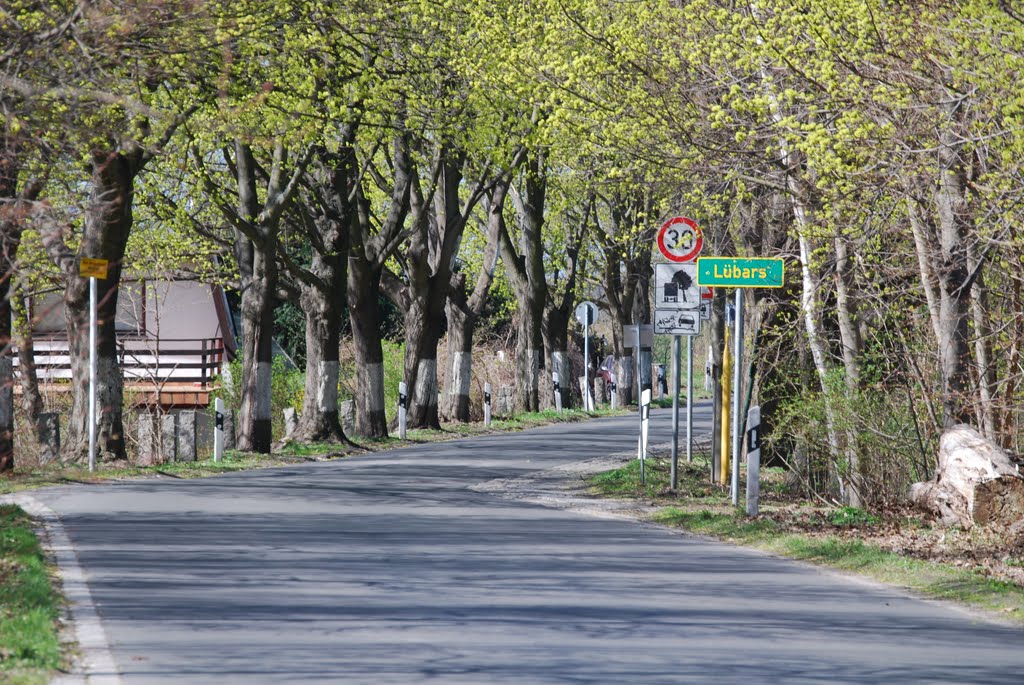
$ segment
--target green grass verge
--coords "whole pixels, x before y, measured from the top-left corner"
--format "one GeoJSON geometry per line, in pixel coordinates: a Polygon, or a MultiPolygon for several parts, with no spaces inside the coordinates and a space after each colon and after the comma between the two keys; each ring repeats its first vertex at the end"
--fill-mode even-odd
{"type": "Polygon", "coordinates": [[[625,498],[639,497],[656,499],[670,492],[679,497],[699,498],[707,505],[724,505],[728,503],[726,490],[710,483],[709,478],[710,469],[706,456],[697,454],[690,463],[681,457],[677,463],[677,486],[675,491],[670,491],[671,479],[671,464],[669,459],[663,456],[649,456],[643,463],[643,479],[641,479],[641,464],[639,459],[630,460],[624,467],[599,474],[591,478],[590,485],[594,492],[603,496],[625,498]]]}
{"type": "Polygon", "coordinates": [[[522,414],[492,421],[491,427],[479,423],[452,423],[439,430],[409,430],[404,441],[393,435],[383,439],[369,439],[353,436],[355,447],[329,443],[309,443],[287,442],[270,455],[232,451],[228,451],[219,462],[207,459],[190,462],[175,462],[146,467],[101,464],[96,472],[90,473],[84,466],[53,464],[28,470],[18,468],[14,474],[0,475],[0,495],[49,485],[79,482],[97,482],[113,479],[125,479],[158,476],[184,478],[198,478],[231,472],[273,467],[305,462],[349,456],[365,451],[373,452],[430,442],[436,442],[501,432],[512,432],[559,422],[575,422],[600,417],[628,415],[630,411],[601,409],[596,411],[566,410],[560,413],[553,410],[522,414]]]}
{"type": "Polygon", "coordinates": [[[830,536],[816,537],[781,531],[774,521],[763,519],[749,519],[733,512],[687,511],[674,507],[665,507],[653,517],[654,521],[728,541],[751,546],[773,553],[863,575],[885,583],[901,586],[928,597],[955,601],[970,606],[1000,613],[1006,618],[1024,623],[1024,588],[1012,583],[994,580],[976,572],[944,564],[907,558],[859,540],[830,536]]]}
{"type": "Polygon", "coordinates": [[[0,681],[12,685],[35,685],[48,682],[50,673],[61,666],[62,660],[57,625],[59,605],[48,566],[27,514],[15,505],[0,505],[0,681]]]}
{"type": "Polygon", "coordinates": [[[13,476],[0,477],[0,495],[49,485],[82,482],[98,482],[106,480],[158,476],[166,476],[182,478],[199,478],[224,473],[276,466],[305,461],[303,457],[285,453],[266,455],[230,451],[218,462],[208,459],[191,462],[173,462],[150,467],[100,465],[96,472],[89,472],[86,467],[74,465],[68,466],[55,464],[26,471],[17,471],[13,476]]]}
{"type": "MultiPolygon", "coordinates": [[[[954,601],[976,608],[999,613],[1004,618],[1024,623],[1024,589],[1014,583],[995,580],[980,571],[941,563],[908,558],[853,537],[827,534],[831,530],[878,524],[878,518],[862,510],[842,507],[828,511],[807,511],[806,519],[817,531],[801,532],[783,528],[769,517],[749,518],[732,507],[727,489],[708,482],[710,469],[706,456],[697,454],[693,462],[680,461],[678,465],[679,484],[675,491],[669,490],[670,464],[665,456],[655,455],[645,461],[645,482],[641,483],[639,460],[632,460],[622,467],[593,476],[589,482],[592,492],[601,496],[650,500],[665,505],[651,518],[657,522],[735,543],[754,547],[776,554],[866,576],[885,583],[905,587],[924,596],[954,601]]],[[[785,474],[780,469],[764,469],[762,473],[762,493],[772,493],[782,486],[785,474]]]]}

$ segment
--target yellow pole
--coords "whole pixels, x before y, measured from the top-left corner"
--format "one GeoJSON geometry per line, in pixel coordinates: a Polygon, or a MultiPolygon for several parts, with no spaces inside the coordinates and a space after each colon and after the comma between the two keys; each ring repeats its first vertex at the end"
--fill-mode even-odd
{"type": "Polygon", "coordinates": [[[730,482],[731,426],[731,399],[732,357],[730,347],[730,338],[728,325],[726,326],[722,364],[721,385],[722,385],[720,414],[722,418],[721,423],[720,448],[719,455],[720,459],[719,480],[720,484],[724,485],[730,482]]]}

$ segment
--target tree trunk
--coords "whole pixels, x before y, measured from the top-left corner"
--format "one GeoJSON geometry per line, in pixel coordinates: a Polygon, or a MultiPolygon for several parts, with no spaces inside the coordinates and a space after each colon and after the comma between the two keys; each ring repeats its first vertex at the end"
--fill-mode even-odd
{"type": "MultiPolygon", "coordinates": [[[[1005,399],[1001,412],[1000,429],[1000,444],[1007,449],[1017,448],[1014,442],[1017,437],[1017,424],[1015,414],[1017,408],[1013,401],[1019,381],[1018,373],[1008,373],[1005,382],[1002,394],[1005,399]]],[[[1017,315],[1011,328],[1011,342],[1007,362],[1007,369],[1018,369],[1021,363],[1022,351],[1024,344],[1024,317],[1017,315]]],[[[1021,279],[1017,278],[1013,282],[1013,296],[1011,312],[1024,312],[1024,298],[1022,291],[1021,279]]]]}
{"type": "Polygon", "coordinates": [[[50,452],[48,444],[43,444],[43,436],[40,416],[43,410],[43,400],[40,391],[34,349],[32,326],[26,306],[27,298],[22,281],[18,280],[13,284],[12,307],[15,321],[14,332],[17,341],[20,383],[22,394],[21,404],[23,412],[34,429],[41,448],[45,451],[41,456],[44,462],[54,461],[59,455],[50,452]]]}
{"type": "Polygon", "coordinates": [[[409,407],[407,413],[407,426],[414,428],[440,428],[438,405],[437,351],[443,331],[444,315],[444,305],[447,300],[447,291],[443,296],[433,287],[436,283],[432,283],[420,297],[413,296],[405,318],[405,355],[406,383],[411,390],[409,407]]]}
{"type": "Polygon", "coordinates": [[[241,275],[242,361],[242,378],[236,445],[239,450],[266,453],[271,451],[272,332],[277,282],[276,250],[277,234],[275,222],[260,221],[261,207],[256,189],[257,181],[256,163],[251,147],[236,140],[236,172],[238,187],[238,214],[248,225],[248,232],[235,232],[235,249],[241,275]]]}
{"type": "MultiPolygon", "coordinates": [[[[12,278],[11,259],[8,255],[9,245],[3,244],[3,261],[7,263],[0,277],[0,473],[13,471],[15,462],[14,445],[14,402],[13,391],[14,387],[12,329],[12,313],[10,303],[10,286],[12,278]]],[[[7,236],[0,236],[0,241],[6,242],[7,236]]]]}
{"type": "Polygon", "coordinates": [[[981,264],[974,252],[973,245],[969,247],[969,259],[971,270],[979,272],[971,289],[971,316],[973,320],[975,361],[977,369],[977,380],[979,399],[977,412],[980,426],[986,438],[993,441],[997,440],[997,419],[994,400],[997,384],[993,358],[991,329],[987,293],[984,280],[980,274],[981,264]]]}
{"type": "Polygon", "coordinates": [[[803,153],[793,147],[784,134],[785,109],[780,103],[775,93],[768,85],[771,81],[767,66],[762,66],[761,77],[766,96],[771,104],[772,119],[780,128],[779,142],[780,158],[785,167],[785,184],[791,195],[795,228],[798,240],[802,287],[800,304],[806,338],[817,373],[825,407],[826,431],[831,453],[829,461],[835,465],[840,494],[844,500],[850,497],[848,480],[838,467],[838,461],[842,454],[840,437],[836,427],[835,410],[830,386],[827,341],[822,331],[821,310],[819,299],[821,280],[815,272],[813,263],[812,224],[817,207],[812,195],[811,182],[802,171],[804,164],[803,153]]]}
{"type": "MultiPolygon", "coordinates": [[[[571,389],[576,386],[576,379],[570,364],[568,352],[568,330],[575,308],[578,275],[583,267],[579,255],[590,224],[590,218],[594,208],[595,196],[591,193],[586,199],[582,217],[574,217],[573,224],[577,227],[570,234],[565,246],[566,260],[561,270],[562,281],[560,296],[553,289],[549,289],[550,301],[547,307],[544,331],[544,339],[549,356],[552,373],[558,373],[560,380],[560,397],[561,405],[567,408],[571,406],[571,389]]],[[[592,391],[585,388],[581,393],[582,407],[587,408],[587,393],[592,391]]],[[[590,360],[583,359],[584,366],[588,366],[590,360]]]]}
{"type": "Polygon", "coordinates": [[[475,326],[484,310],[488,293],[496,272],[499,259],[499,245],[505,229],[504,218],[504,207],[511,181],[509,175],[495,179],[487,204],[487,243],[484,250],[483,261],[472,293],[467,296],[465,292],[465,274],[456,274],[450,287],[446,309],[448,328],[448,356],[449,362],[448,381],[449,389],[446,395],[444,413],[447,418],[465,422],[470,421],[470,397],[472,373],[472,345],[475,326]]]}
{"type": "Polygon", "coordinates": [[[356,124],[346,123],[339,128],[337,150],[315,147],[311,167],[306,174],[307,202],[296,203],[303,220],[293,223],[294,230],[303,233],[312,250],[308,267],[301,267],[283,254],[287,275],[299,291],[299,302],[306,318],[306,357],[303,405],[299,420],[290,437],[298,442],[347,442],[340,419],[338,390],[339,376],[339,352],[343,312],[345,308],[351,228],[357,217],[355,194],[359,169],[354,143],[357,130],[356,124]]]}
{"type": "Polygon", "coordinates": [[[447,383],[448,389],[445,395],[443,413],[447,419],[465,422],[470,421],[471,411],[470,401],[472,370],[472,350],[473,334],[477,316],[468,306],[462,283],[457,283],[450,292],[446,310],[448,329],[447,354],[449,362],[447,383]]]}
{"type": "Polygon", "coordinates": [[[968,210],[966,200],[966,163],[964,159],[961,103],[953,98],[953,94],[947,93],[946,113],[949,119],[940,131],[938,155],[939,180],[935,195],[938,219],[942,269],[939,273],[940,298],[939,325],[940,332],[939,347],[943,386],[943,420],[946,427],[970,421],[970,391],[969,313],[971,286],[967,247],[970,236],[968,210]]]}
{"type": "Polygon", "coordinates": [[[17,178],[18,166],[13,157],[14,151],[2,150],[0,156],[0,473],[13,471],[15,463],[14,442],[14,387],[12,326],[13,314],[11,303],[12,286],[21,234],[21,223],[16,206],[17,178]]]}
{"type": "Polygon", "coordinates": [[[854,294],[854,278],[852,264],[849,254],[849,247],[845,236],[840,235],[835,238],[836,264],[835,280],[836,284],[837,314],[845,373],[846,385],[851,397],[859,391],[860,377],[860,358],[862,351],[854,294]]]}
{"type": "MultiPolygon", "coordinates": [[[[92,190],[77,261],[84,257],[108,259],[108,270],[106,279],[97,279],[97,345],[96,356],[97,430],[97,448],[100,460],[127,459],[123,429],[123,381],[118,361],[115,322],[120,281],[127,242],[133,223],[134,181],[143,164],[142,150],[134,149],[128,153],[96,151],[93,156],[92,190]]],[[[69,343],[74,395],[64,452],[66,461],[83,461],[88,457],[89,355],[89,279],[80,277],[76,265],[66,270],[65,313],[69,343]]]]}
{"type": "MultiPolygon", "coordinates": [[[[0,131],[0,473],[13,470],[15,465],[14,438],[15,420],[13,358],[13,333],[15,319],[22,324],[24,304],[20,283],[16,278],[18,252],[24,228],[31,212],[31,203],[37,199],[43,188],[43,182],[35,180],[20,184],[19,179],[22,172],[21,145],[5,124],[0,131]]],[[[31,346],[31,326],[19,342],[19,362],[22,378],[26,377],[24,342],[31,346]]],[[[30,352],[28,367],[31,378],[35,377],[30,352]]],[[[41,408],[30,414],[30,420],[34,423],[41,408]]],[[[25,398],[32,398],[31,394],[26,387],[25,398]]],[[[33,396],[38,399],[38,386],[33,396]]],[[[25,325],[18,325],[22,332],[25,325]]]]}
{"type": "Polygon", "coordinates": [[[340,336],[344,293],[345,258],[336,256],[326,257],[314,252],[311,270],[321,278],[321,284],[302,287],[301,304],[305,314],[306,328],[306,373],[303,406],[299,423],[292,437],[302,442],[345,441],[345,435],[339,419],[338,389],[340,336]],[[326,289],[320,285],[333,286],[326,289]]]}
{"type": "Polygon", "coordinates": [[[939,304],[940,296],[933,245],[938,241],[933,227],[928,223],[916,199],[909,197],[907,201],[908,214],[912,230],[922,288],[925,295],[930,319],[936,343],[941,340],[942,334],[939,318],[940,305],[939,304]]]}
{"type": "Polygon", "coordinates": [[[516,384],[515,397],[517,411],[536,412],[542,408],[540,393],[540,374],[544,366],[543,358],[544,354],[542,334],[543,301],[531,290],[522,294],[518,299],[519,311],[516,318],[517,341],[516,350],[516,384]]]}
{"type": "MultiPolygon", "coordinates": [[[[852,263],[848,253],[848,244],[845,236],[840,235],[835,238],[836,264],[835,272],[837,317],[844,365],[847,399],[852,400],[860,393],[860,358],[862,351],[853,292],[853,274],[852,263]]],[[[863,474],[861,473],[859,449],[856,430],[851,427],[844,431],[844,450],[846,458],[845,472],[848,483],[845,489],[845,504],[854,507],[862,507],[863,474]]]]}
{"type": "Polygon", "coordinates": [[[268,255],[258,248],[254,253],[252,279],[242,296],[241,309],[243,336],[243,380],[239,413],[237,448],[243,451],[270,453],[272,444],[272,415],[271,398],[272,376],[272,339],[277,281],[277,267],[272,254],[268,255]]]}
{"type": "Polygon", "coordinates": [[[546,196],[546,162],[542,155],[534,155],[526,163],[522,193],[512,192],[519,217],[521,251],[516,251],[507,230],[502,233],[502,256],[515,289],[518,308],[516,319],[517,340],[516,347],[516,406],[519,411],[532,412],[539,411],[541,407],[540,388],[540,373],[545,367],[543,337],[543,322],[547,293],[546,277],[543,259],[543,228],[546,196]]]}
{"type": "Polygon", "coordinates": [[[651,199],[644,195],[615,196],[606,201],[609,218],[601,236],[604,257],[603,272],[603,284],[611,323],[616,362],[616,402],[619,407],[625,407],[631,402],[635,371],[634,350],[624,348],[624,327],[632,322],[639,323],[649,314],[649,305],[637,301],[646,296],[651,264],[650,232],[642,228],[649,214],[651,199]]]}
{"type": "Polygon", "coordinates": [[[380,270],[363,259],[358,259],[355,252],[350,262],[348,285],[348,301],[351,325],[356,355],[356,391],[354,399],[356,411],[355,429],[357,434],[370,438],[384,438],[388,436],[388,430],[384,402],[384,377],[382,339],[380,328],[379,304],[380,288],[380,270]]]}
{"type": "Polygon", "coordinates": [[[559,379],[559,391],[561,406],[566,409],[572,406],[571,397],[571,390],[576,383],[569,361],[568,350],[568,327],[571,316],[570,312],[564,305],[559,307],[551,307],[547,309],[543,335],[545,347],[551,373],[547,374],[548,382],[547,387],[551,388],[548,401],[543,404],[550,405],[554,400],[554,390],[551,384],[552,374],[558,373],[559,379]]]}
{"type": "Polygon", "coordinates": [[[279,282],[278,259],[278,236],[281,217],[293,199],[313,152],[312,148],[295,161],[290,175],[286,175],[286,167],[289,163],[288,151],[282,139],[274,140],[270,169],[265,175],[258,165],[252,147],[240,140],[235,141],[235,169],[239,205],[235,212],[224,211],[235,226],[235,252],[241,276],[241,310],[243,329],[242,392],[237,423],[238,430],[237,445],[239,450],[269,453],[272,445],[272,340],[279,282]],[[263,193],[257,193],[257,183],[266,175],[266,184],[263,193]]]}

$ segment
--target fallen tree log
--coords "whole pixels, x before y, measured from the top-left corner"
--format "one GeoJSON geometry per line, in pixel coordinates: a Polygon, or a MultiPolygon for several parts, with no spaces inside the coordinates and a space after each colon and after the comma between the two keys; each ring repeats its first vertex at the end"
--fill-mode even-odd
{"type": "Polygon", "coordinates": [[[946,431],[941,437],[936,472],[932,480],[913,484],[910,488],[909,499],[916,506],[935,515],[943,524],[969,528],[976,524],[997,524],[1009,526],[1024,520],[1024,481],[1018,467],[1006,452],[984,437],[975,428],[965,425],[958,425],[946,431]]]}

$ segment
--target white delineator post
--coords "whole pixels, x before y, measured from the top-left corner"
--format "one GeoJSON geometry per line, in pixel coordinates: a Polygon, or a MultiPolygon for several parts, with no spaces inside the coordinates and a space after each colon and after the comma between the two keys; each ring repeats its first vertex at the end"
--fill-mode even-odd
{"type": "Polygon", "coordinates": [[[757,516],[759,506],[759,476],[760,454],[760,407],[756,405],[749,409],[747,420],[747,458],[746,513],[750,516],[757,516]]]}
{"type": "Polygon", "coordinates": [[[406,423],[407,419],[406,415],[407,407],[407,386],[405,382],[399,382],[398,417],[399,435],[400,439],[406,439],[406,423]]]}
{"type": "Polygon", "coordinates": [[[650,404],[652,396],[650,388],[646,388],[641,393],[639,411],[641,422],[639,454],[641,469],[641,482],[645,484],[645,464],[648,442],[650,404]]]}
{"type": "Polygon", "coordinates": [[[489,382],[484,384],[484,425],[488,427],[491,423],[491,385],[489,382]]]}
{"type": "Polygon", "coordinates": [[[96,277],[90,277],[90,302],[89,355],[89,394],[88,417],[89,425],[88,430],[89,472],[95,471],[96,463],[97,400],[96,396],[97,374],[97,281],[96,277]]]}
{"type": "Polygon", "coordinates": [[[219,462],[223,456],[224,450],[224,400],[218,397],[215,401],[215,419],[214,442],[214,461],[219,462]]]}
{"type": "Polygon", "coordinates": [[[553,372],[552,375],[554,398],[554,403],[556,411],[561,412],[562,410],[562,399],[560,385],[560,377],[557,372],[553,372]]]}

